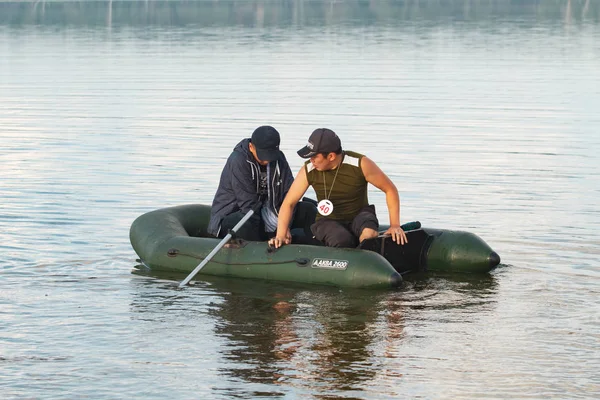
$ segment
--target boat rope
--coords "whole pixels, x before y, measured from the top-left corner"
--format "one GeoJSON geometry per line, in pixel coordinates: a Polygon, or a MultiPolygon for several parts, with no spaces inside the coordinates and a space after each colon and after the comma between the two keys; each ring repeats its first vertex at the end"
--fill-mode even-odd
{"type": "MultiPolygon", "coordinates": [[[[245,263],[223,262],[219,262],[212,258],[211,263],[224,265],[245,266],[260,265],[264,265],[264,263],[245,263]]],[[[186,253],[184,253],[177,251],[177,253],[169,256],[174,257],[180,255],[189,257],[193,258],[197,260],[204,260],[205,257],[201,257],[197,255],[186,253]]],[[[292,260],[285,260],[279,261],[273,264],[284,264],[291,263],[295,264],[298,263],[298,259],[294,259],[292,260]]]]}

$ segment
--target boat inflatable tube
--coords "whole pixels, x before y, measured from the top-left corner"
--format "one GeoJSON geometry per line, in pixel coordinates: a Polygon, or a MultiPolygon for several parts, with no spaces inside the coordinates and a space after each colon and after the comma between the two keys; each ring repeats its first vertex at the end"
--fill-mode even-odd
{"type": "MultiPolygon", "coordinates": [[[[240,240],[232,240],[209,261],[199,274],[258,279],[361,288],[386,288],[399,287],[403,278],[383,256],[375,252],[358,249],[344,249],[319,246],[293,244],[281,247],[275,251],[267,246],[267,242],[256,242],[240,240]]],[[[137,218],[133,223],[130,230],[130,238],[132,246],[140,258],[143,264],[152,269],[189,273],[218,245],[221,240],[208,235],[206,230],[210,216],[210,205],[183,205],[149,212],[137,218]]]]}
{"type": "MultiPolygon", "coordinates": [[[[403,274],[425,271],[480,273],[489,271],[499,264],[500,258],[480,237],[468,232],[423,228],[417,222],[404,225],[409,243],[399,246],[388,235],[364,241],[357,249],[339,248],[292,243],[276,250],[268,247],[267,243],[233,239],[218,252],[199,273],[209,275],[360,288],[391,288],[401,285],[403,274]]],[[[222,241],[207,234],[207,228],[210,217],[210,205],[192,204],[160,209],[143,214],[134,221],[130,230],[130,238],[132,246],[144,265],[152,269],[178,272],[189,274],[222,241]]]]}

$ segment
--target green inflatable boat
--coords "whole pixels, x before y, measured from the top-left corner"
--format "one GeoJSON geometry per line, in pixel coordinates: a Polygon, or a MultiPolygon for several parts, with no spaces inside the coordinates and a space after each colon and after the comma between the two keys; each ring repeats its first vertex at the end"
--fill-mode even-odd
{"type": "MultiPolygon", "coordinates": [[[[301,244],[290,244],[276,250],[268,247],[267,242],[255,242],[233,239],[213,256],[199,274],[328,285],[343,287],[382,288],[398,287],[402,281],[402,275],[413,272],[430,271],[481,273],[490,271],[499,264],[500,258],[481,238],[469,232],[421,228],[419,223],[406,224],[408,243],[402,246],[397,245],[387,236],[365,241],[357,248],[347,249],[301,244]],[[420,228],[409,230],[411,225],[420,228]]],[[[155,210],[142,215],[133,222],[130,231],[131,244],[142,264],[151,269],[173,271],[189,274],[222,241],[208,235],[206,230],[210,216],[210,205],[191,204],[155,210]]]]}

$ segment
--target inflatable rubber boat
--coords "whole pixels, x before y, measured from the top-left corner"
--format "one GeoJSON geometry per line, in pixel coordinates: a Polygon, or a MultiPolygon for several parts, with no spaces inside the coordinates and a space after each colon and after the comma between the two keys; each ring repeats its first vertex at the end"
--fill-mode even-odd
{"type": "MultiPolygon", "coordinates": [[[[401,246],[384,236],[364,241],[358,248],[339,248],[293,243],[275,250],[266,243],[232,239],[202,268],[200,274],[350,287],[379,288],[398,287],[404,274],[429,271],[473,273],[486,273],[498,265],[501,258],[481,238],[469,232],[422,228],[418,222],[404,225],[409,243],[401,246]]],[[[210,216],[210,205],[192,204],[159,209],[139,216],[132,224],[130,231],[131,244],[142,264],[151,269],[190,273],[222,241],[207,234],[206,230],[210,216]]]]}

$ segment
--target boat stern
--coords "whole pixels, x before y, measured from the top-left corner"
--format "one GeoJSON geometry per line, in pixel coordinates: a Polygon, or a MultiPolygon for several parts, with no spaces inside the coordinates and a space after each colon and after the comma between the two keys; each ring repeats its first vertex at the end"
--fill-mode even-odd
{"type": "Polygon", "coordinates": [[[435,230],[427,230],[434,238],[427,252],[427,261],[426,268],[430,271],[459,272],[475,273],[488,272],[497,266],[500,262],[500,256],[482,239],[478,236],[472,233],[463,231],[435,230]]]}

